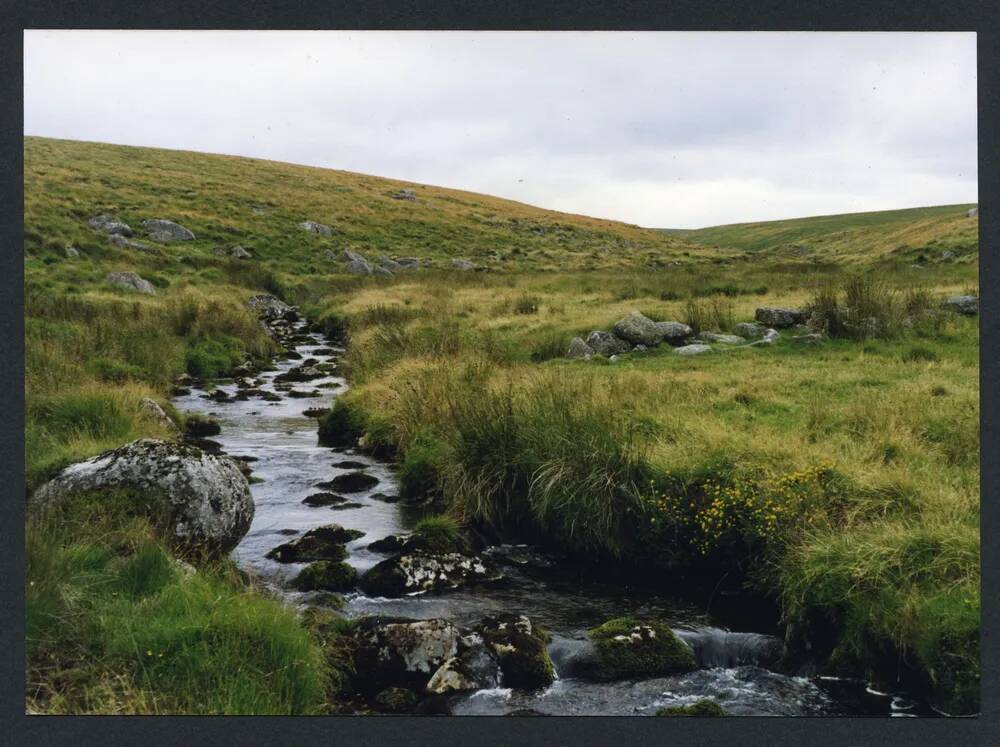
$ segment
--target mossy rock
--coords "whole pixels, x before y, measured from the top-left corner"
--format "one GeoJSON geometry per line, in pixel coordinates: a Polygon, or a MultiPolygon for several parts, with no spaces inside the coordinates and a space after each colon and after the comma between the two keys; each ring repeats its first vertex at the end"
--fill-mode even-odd
{"type": "Polygon", "coordinates": [[[325,560],[320,560],[312,563],[302,570],[291,582],[293,587],[301,591],[313,591],[317,590],[330,591],[347,591],[353,589],[357,582],[357,573],[353,567],[344,562],[336,562],[325,560]]]}
{"type": "Polygon", "coordinates": [[[689,647],[675,635],[668,625],[654,621],[641,621],[627,616],[610,620],[587,632],[595,647],[596,660],[590,674],[596,679],[609,681],[628,678],[689,672],[697,668],[697,663],[689,647]]]}
{"type": "Polygon", "coordinates": [[[522,689],[539,689],[549,685],[555,680],[555,670],[546,646],[548,636],[543,630],[534,628],[528,618],[522,615],[501,615],[483,620],[479,630],[484,640],[498,657],[502,674],[502,684],[506,687],[522,689]]]}
{"type": "Polygon", "coordinates": [[[358,493],[370,489],[379,483],[378,478],[363,472],[349,472],[335,477],[328,481],[317,484],[317,487],[345,493],[358,493]]]}
{"type": "Polygon", "coordinates": [[[381,691],[375,696],[374,701],[375,705],[381,710],[391,713],[403,713],[410,712],[416,705],[418,700],[417,696],[413,691],[406,688],[396,687],[390,687],[381,691]]]}
{"type": "Polygon", "coordinates": [[[657,710],[655,715],[669,717],[719,717],[727,715],[720,705],[711,699],[702,699],[688,706],[665,707],[657,710]]]}
{"type": "Polygon", "coordinates": [[[196,414],[190,414],[185,418],[184,425],[184,431],[187,436],[193,438],[203,438],[221,433],[221,426],[219,422],[211,418],[196,414]]]}
{"type": "Polygon", "coordinates": [[[290,542],[277,546],[266,554],[266,558],[282,563],[304,562],[325,560],[330,561],[341,561],[347,558],[347,552],[344,545],[327,537],[307,534],[290,542]]]}

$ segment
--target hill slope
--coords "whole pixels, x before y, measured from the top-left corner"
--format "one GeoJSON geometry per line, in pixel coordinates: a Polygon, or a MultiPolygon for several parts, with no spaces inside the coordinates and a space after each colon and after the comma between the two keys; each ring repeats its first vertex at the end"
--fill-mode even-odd
{"type": "Polygon", "coordinates": [[[869,261],[890,256],[917,261],[922,253],[928,260],[944,251],[950,251],[973,262],[978,245],[978,217],[967,217],[967,211],[975,205],[964,204],[910,209],[810,217],[788,220],[725,225],[693,230],[664,229],[665,234],[710,247],[754,253],[771,253],[780,256],[821,258],[828,261],[849,262],[869,261]]]}
{"type": "Polygon", "coordinates": [[[682,252],[707,255],[709,251],[655,231],[617,222],[555,212],[489,196],[345,172],[247,158],[30,137],[25,139],[25,250],[30,255],[52,254],[61,258],[66,242],[107,251],[105,238],[88,227],[85,221],[99,213],[114,213],[134,228],[147,218],[167,218],[192,229],[198,240],[170,247],[170,255],[177,259],[236,242],[261,259],[306,270],[331,271],[336,265],[323,257],[323,250],[351,248],[367,255],[417,256],[446,264],[450,258],[464,258],[495,269],[557,269],[662,264],[682,256],[682,252]],[[307,232],[298,225],[307,219],[333,227],[335,234],[327,239],[307,232]],[[393,198],[403,189],[413,189],[414,200],[393,198]]]}

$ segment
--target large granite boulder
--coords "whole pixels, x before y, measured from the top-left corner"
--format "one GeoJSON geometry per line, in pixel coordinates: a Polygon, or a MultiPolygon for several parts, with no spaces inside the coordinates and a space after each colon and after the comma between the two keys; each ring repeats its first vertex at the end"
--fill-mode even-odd
{"type": "Polygon", "coordinates": [[[193,240],[195,236],[190,230],[172,221],[163,219],[151,219],[143,221],[142,225],[146,231],[149,238],[155,241],[165,242],[193,240]]]}
{"type": "Polygon", "coordinates": [[[187,550],[218,554],[230,551],[247,532],[254,514],[254,504],[247,481],[235,461],[227,457],[211,455],[193,446],[176,444],[152,439],[143,439],[69,466],[36,490],[31,499],[33,506],[43,509],[78,494],[113,489],[134,493],[137,509],[149,514],[173,543],[187,550]]]}
{"type": "Polygon", "coordinates": [[[663,333],[655,322],[639,312],[632,311],[614,324],[612,330],[615,336],[634,345],[641,344],[648,346],[654,346],[663,340],[663,333]]]}

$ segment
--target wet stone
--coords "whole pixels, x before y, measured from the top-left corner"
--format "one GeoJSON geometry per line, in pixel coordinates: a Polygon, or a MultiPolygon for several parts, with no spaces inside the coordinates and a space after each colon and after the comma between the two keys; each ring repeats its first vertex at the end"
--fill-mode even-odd
{"type": "Polygon", "coordinates": [[[307,496],[301,503],[311,506],[328,506],[345,503],[348,500],[343,496],[329,492],[319,492],[307,496]]]}
{"type": "Polygon", "coordinates": [[[378,478],[363,472],[352,472],[341,475],[339,475],[328,481],[318,483],[317,487],[345,493],[360,493],[373,487],[379,483],[378,478]]]}

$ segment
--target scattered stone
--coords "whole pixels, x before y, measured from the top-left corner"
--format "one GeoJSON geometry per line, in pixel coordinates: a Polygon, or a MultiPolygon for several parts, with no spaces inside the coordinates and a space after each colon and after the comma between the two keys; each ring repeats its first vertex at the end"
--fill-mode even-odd
{"type": "Polygon", "coordinates": [[[258,294],[248,299],[246,303],[248,307],[269,321],[276,321],[282,319],[289,319],[296,316],[294,308],[272,295],[266,294],[258,294]]]}
{"type": "Polygon", "coordinates": [[[795,325],[804,323],[805,319],[805,315],[801,311],[797,309],[773,307],[762,307],[756,309],[755,314],[756,321],[768,327],[779,329],[791,327],[795,325]]]}
{"type": "Polygon", "coordinates": [[[381,255],[378,259],[379,265],[391,274],[398,271],[405,269],[402,264],[399,263],[385,255],[381,255]]]}
{"type": "Polygon", "coordinates": [[[195,236],[190,230],[172,221],[163,219],[150,219],[142,222],[143,227],[146,229],[148,237],[154,241],[165,242],[193,240],[195,236]]]}
{"type": "Polygon", "coordinates": [[[114,234],[108,237],[108,242],[119,248],[127,248],[132,249],[146,253],[158,255],[162,254],[161,250],[150,246],[141,242],[133,240],[117,234],[114,234]]]}
{"type": "Polygon", "coordinates": [[[357,578],[357,572],[353,567],[344,562],[336,562],[328,560],[319,560],[309,564],[291,581],[291,585],[299,591],[314,591],[318,590],[338,592],[351,590],[356,586],[357,578]]]}
{"type": "Polygon", "coordinates": [[[316,484],[318,487],[348,493],[360,493],[373,487],[379,483],[378,478],[363,472],[352,472],[336,476],[331,480],[316,484]]]}
{"type": "Polygon", "coordinates": [[[593,354],[599,354],[609,357],[613,355],[627,352],[631,346],[625,341],[606,331],[595,330],[590,333],[587,338],[585,343],[591,350],[593,354]]]}
{"type": "Polygon", "coordinates": [[[105,282],[117,287],[145,294],[155,294],[155,288],[150,282],[142,278],[134,272],[129,271],[127,272],[110,272],[105,277],[105,282]]]}
{"type": "Polygon", "coordinates": [[[141,399],[139,405],[140,409],[152,418],[156,422],[170,432],[175,433],[179,431],[177,424],[172,420],[158,403],[150,398],[146,397],[141,399]]]}
{"type": "Polygon", "coordinates": [[[130,237],[134,234],[130,226],[116,217],[106,214],[102,214],[87,220],[90,227],[108,234],[130,237]]]}
{"type": "Polygon", "coordinates": [[[614,324],[612,330],[615,336],[624,341],[634,344],[644,344],[648,346],[654,346],[663,340],[663,333],[657,323],[640,313],[634,310],[614,324]]]}
{"type": "Polygon", "coordinates": [[[311,418],[320,418],[326,415],[331,410],[328,408],[308,408],[302,412],[303,416],[311,418]]]}
{"type": "Polygon", "coordinates": [[[249,529],[254,513],[254,504],[247,481],[233,459],[208,454],[196,447],[144,438],[85,461],[70,465],[35,491],[31,502],[40,509],[76,494],[117,488],[135,492],[135,497],[147,510],[151,508],[168,532],[171,539],[184,549],[212,554],[226,553],[234,547],[249,529]]]}
{"type": "Polygon", "coordinates": [[[689,337],[693,334],[693,329],[689,326],[685,324],[673,321],[656,322],[656,328],[661,334],[663,340],[672,345],[681,345],[689,337]]]}
{"type": "Polygon", "coordinates": [[[367,549],[373,552],[386,553],[401,553],[410,551],[414,549],[411,545],[411,535],[389,535],[381,539],[374,541],[367,546],[367,549]]]}
{"type": "Polygon", "coordinates": [[[571,341],[566,357],[570,359],[579,359],[588,360],[593,356],[595,351],[579,337],[574,337],[571,341]]]}
{"type": "Polygon", "coordinates": [[[305,231],[316,234],[322,237],[331,237],[334,231],[331,227],[311,220],[307,220],[300,223],[299,226],[305,231]]]}
{"type": "Polygon", "coordinates": [[[498,581],[504,576],[480,558],[457,553],[432,554],[421,552],[414,552],[387,559],[368,570],[360,579],[360,588],[368,594],[389,597],[397,597],[418,592],[435,591],[458,588],[472,584],[498,581]]]}
{"type": "Polygon", "coordinates": [[[228,256],[239,259],[253,259],[252,254],[239,244],[231,247],[217,247],[214,251],[215,254],[221,256],[228,256]]]}
{"type": "Polygon", "coordinates": [[[318,391],[312,390],[309,391],[292,389],[287,392],[287,396],[291,398],[314,398],[322,396],[318,391]]]}
{"type": "Polygon", "coordinates": [[[948,250],[946,250],[941,253],[940,257],[942,261],[953,260],[956,256],[955,252],[948,250]]]}
{"type": "Polygon", "coordinates": [[[367,468],[369,465],[358,461],[348,460],[342,460],[331,464],[335,468],[349,470],[358,470],[367,468]]]}
{"type": "Polygon", "coordinates": [[[79,249],[72,245],[66,245],[64,249],[64,254],[67,259],[77,259],[80,257],[80,253],[79,249]]]}
{"type": "Polygon", "coordinates": [[[745,322],[734,325],[733,329],[733,333],[747,339],[755,339],[763,336],[765,329],[764,327],[758,324],[750,322],[745,322]]]}
{"type": "Polygon", "coordinates": [[[411,257],[401,257],[396,260],[396,262],[402,269],[411,270],[419,269],[421,262],[419,258],[411,257]]]}
{"type": "Polygon", "coordinates": [[[364,504],[356,502],[348,501],[349,502],[340,503],[329,507],[333,510],[346,510],[351,509],[362,508],[364,504]]]}
{"type": "Polygon", "coordinates": [[[966,295],[952,297],[948,299],[942,304],[942,308],[962,315],[973,316],[977,315],[979,311],[979,303],[978,296],[966,295]]]}
{"type": "Polygon", "coordinates": [[[330,506],[341,504],[347,501],[346,497],[329,492],[320,492],[309,495],[301,502],[306,505],[315,507],[330,506]]]}
{"type": "Polygon", "coordinates": [[[453,269],[464,271],[473,271],[477,269],[477,266],[473,263],[467,260],[459,258],[453,258],[450,264],[453,269]]]}
{"type": "Polygon", "coordinates": [[[626,617],[611,620],[588,632],[588,638],[593,644],[591,657],[577,662],[578,671],[591,679],[606,681],[690,672],[697,668],[697,663],[689,647],[675,635],[668,625],[655,621],[645,622],[626,617]]]}
{"type": "Polygon", "coordinates": [[[709,345],[701,344],[691,344],[675,348],[674,352],[679,355],[686,356],[690,356],[702,354],[713,351],[709,345]]]}
{"type": "Polygon", "coordinates": [[[321,560],[338,561],[346,559],[347,553],[342,543],[332,542],[326,538],[313,535],[301,537],[273,548],[264,556],[268,559],[281,563],[297,563],[321,560]]]}
{"type": "Polygon", "coordinates": [[[397,200],[416,201],[416,195],[414,190],[410,188],[405,188],[398,191],[392,195],[392,198],[397,200]]]}
{"type": "Polygon", "coordinates": [[[397,494],[374,493],[369,496],[370,499],[388,503],[396,503],[400,501],[402,497],[397,494]]]}
{"type": "Polygon", "coordinates": [[[734,345],[746,343],[748,341],[741,336],[728,334],[722,334],[703,331],[697,335],[697,339],[707,343],[712,343],[734,345]]]}
{"type": "Polygon", "coordinates": [[[770,328],[765,330],[761,339],[751,343],[750,346],[763,345],[772,345],[780,339],[780,333],[776,330],[770,328]]]}

